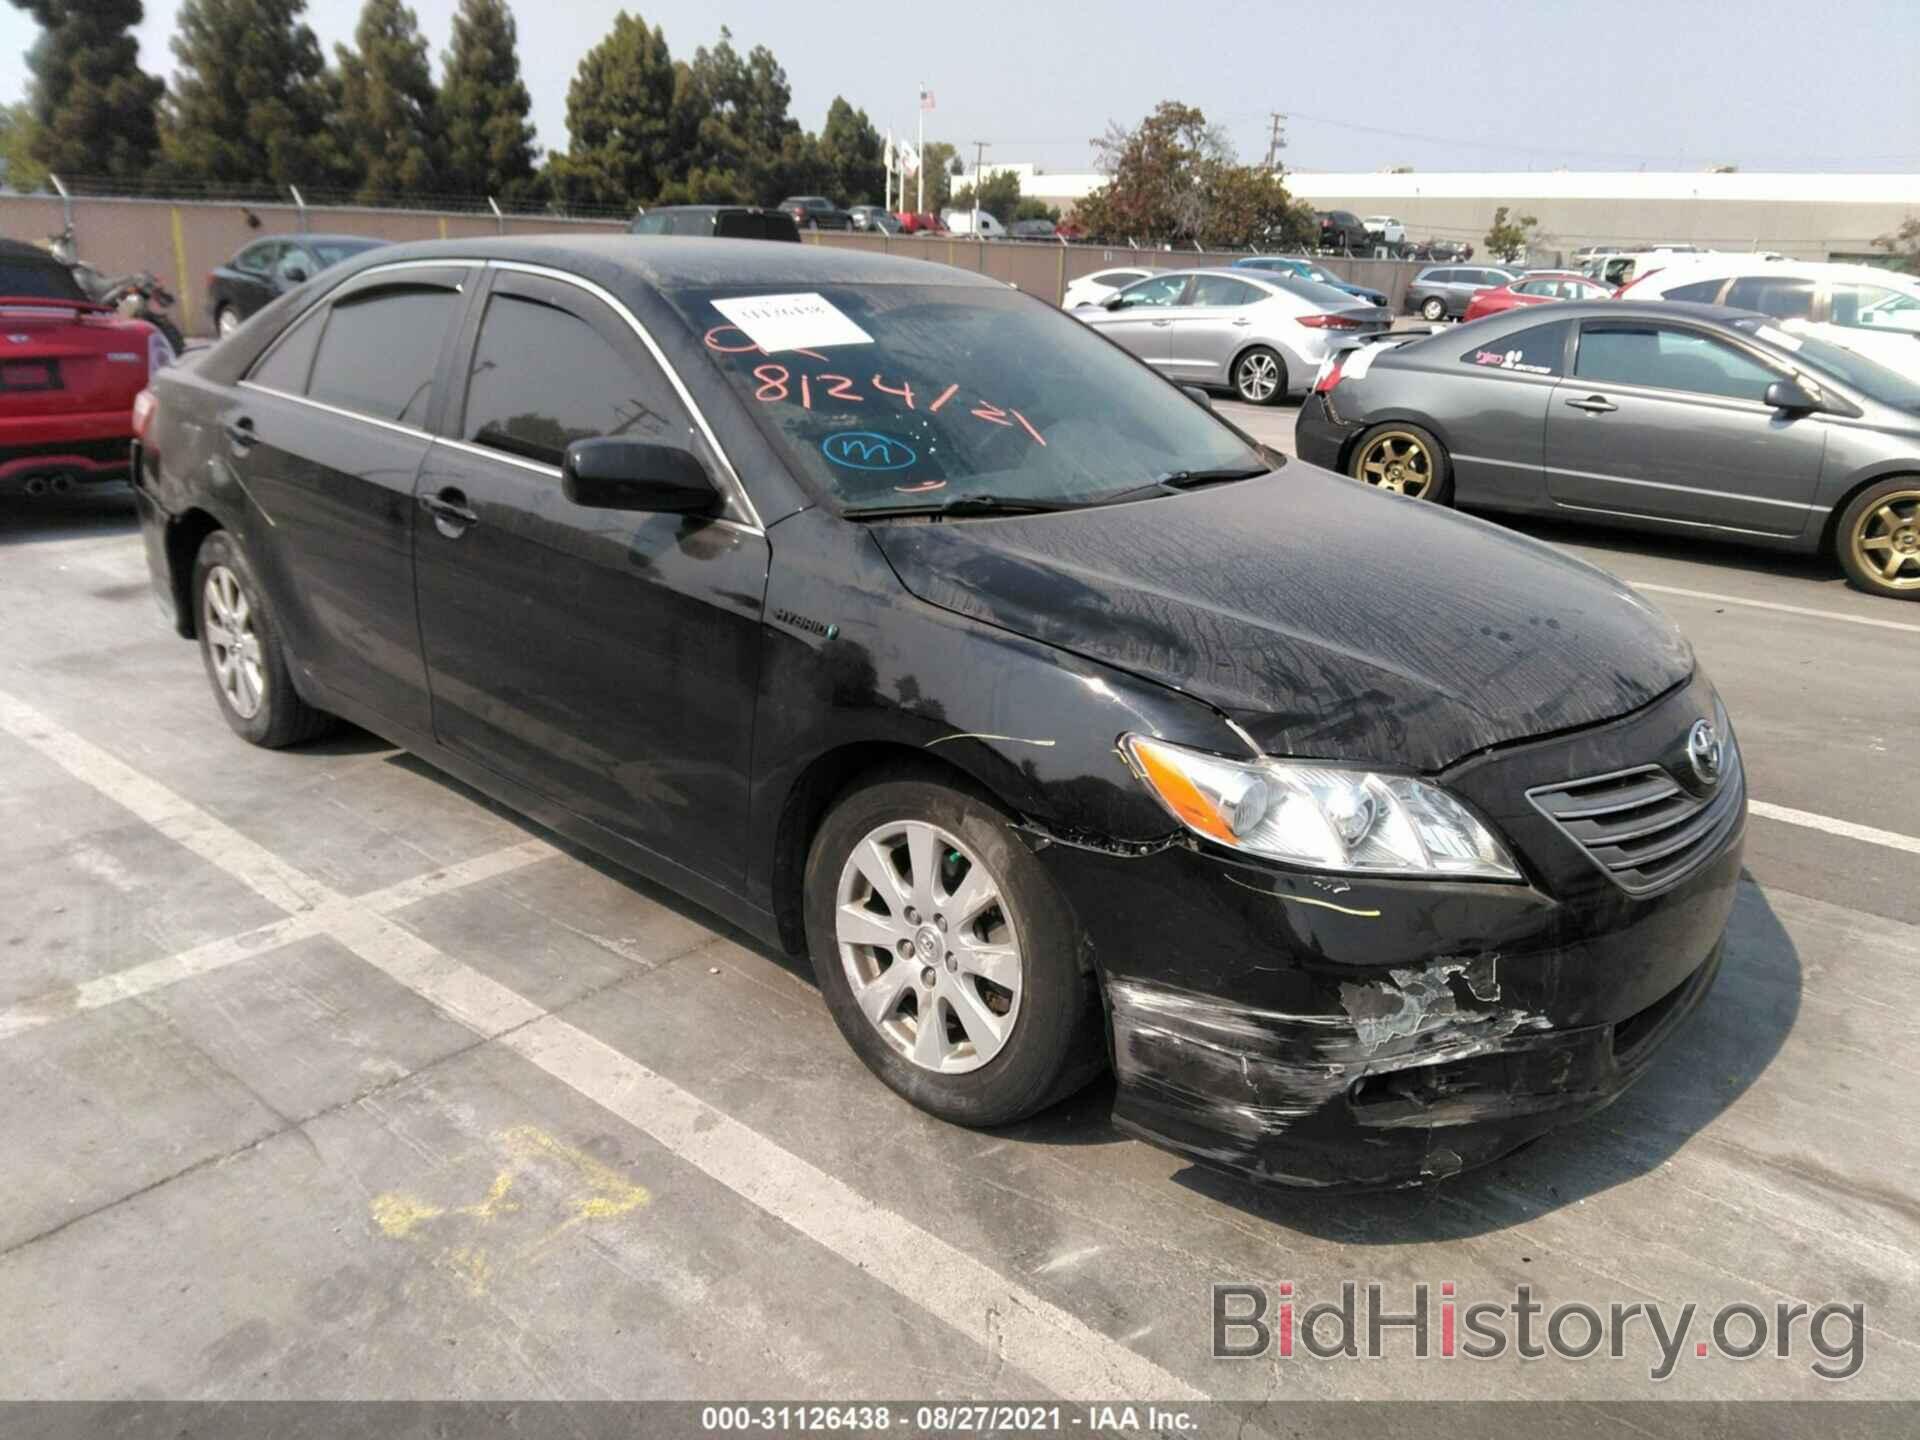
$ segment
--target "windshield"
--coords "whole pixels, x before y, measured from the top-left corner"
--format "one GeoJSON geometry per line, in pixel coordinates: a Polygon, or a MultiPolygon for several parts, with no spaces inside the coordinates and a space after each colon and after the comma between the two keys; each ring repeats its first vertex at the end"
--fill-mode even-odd
{"type": "Polygon", "coordinates": [[[55,264],[26,261],[0,261],[0,296],[44,298],[63,300],[81,300],[85,297],[68,270],[55,264]]]}
{"type": "Polygon", "coordinates": [[[1818,374],[1825,373],[1874,401],[1913,413],[1920,413],[1920,384],[1854,351],[1811,336],[1788,332],[1771,320],[1755,317],[1732,321],[1735,327],[1791,354],[1794,359],[1818,374]]]}
{"type": "Polygon", "coordinates": [[[1098,504],[1172,475],[1225,470],[1259,473],[1271,467],[1263,456],[1211,413],[1080,322],[1012,289],[934,285],[850,285],[794,294],[791,286],[680,289],[667,297],[706,346],[710,358],[796,474],[844,509],[919,508],[980,497],[1061,505],[1098,504]]]}

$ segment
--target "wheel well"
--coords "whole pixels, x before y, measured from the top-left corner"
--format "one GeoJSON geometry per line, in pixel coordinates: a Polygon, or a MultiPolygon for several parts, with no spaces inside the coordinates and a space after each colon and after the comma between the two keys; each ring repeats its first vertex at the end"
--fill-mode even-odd
{"type": "Polygon", "coordinates": [[[183,638],[194,638],[197,631],[196,611],[190,594],[194,561],[207,536],[223,528],[215,517],[203,510],[192,509],[171,520],[166,531],[166,550],[171,588],[175,605],[176,629],[183,638]]]}
{"type": "Polygon", "coordinates": [[[1878,484],[1892,480],[1910,480],[1919,477],[1909,472],[1889,472],[1868,477],[1852,487],[1834,504],[1827,516],[1819,548],[1821,554],[1837,560],[1838,527],[1845,511],[1862,492],[1878,484]]]}
{"type": "Polygon", "coordinates": [[[970,791],[991,803],[998,803],[965,770],[909,745],[891,742],[857,742],[816,757],[787,792],[776,831],[771,882],[774,909],[783,948],[794,954],[806,953],[802,884],[812,840],[828,811],[842,794],[881,773],[913,774],[970,791]]]}

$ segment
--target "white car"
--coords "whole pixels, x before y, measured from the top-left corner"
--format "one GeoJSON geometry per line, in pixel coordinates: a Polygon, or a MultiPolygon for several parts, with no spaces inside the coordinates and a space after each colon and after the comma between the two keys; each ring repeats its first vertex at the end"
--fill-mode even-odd
{"type": "Polygon", "coordinates": [[[1406,228],[1403,222],[1397,218],[1388,216],[1366,216],[1362,222],[1368,233],[1385,245],[1396,246],[1404,243],[1406,239],[1406,228]]]}
{"type": "MultiPolygon", "coordinates": [[[[973,235],[973,223],[975,212],[971,209],[955,209],[944,212],[942,219],[949,233],[955,235],[973,235]]],[[[980,210],[978,214],[979,234],[985,238],[1006,238],[1007,229],[999,220],[986,210],[980,210]]]]}
{"type": "Polygon", "coordinates": [[[1142,267],[1125,267],[1100,271],[1076,278],[1066,286],[1061,308],[1071,310],[1079,306],[1096,305],[1117,291],[1148,277],[1153,272],[1142,267]]]}
{"type": "Polygon", "coordinates": [[[1704,302],[1764,313],[1776,318],[1787,332],[1808,334],[1852,350],[1908,378],[1920,381],[1920,279],[1865,265],[1771,260],[1756,256],[1720,255],[1716,256],[1677,256],[1660,268],[1647,267],[1622,293],[1622,298],[1704,302]]]}

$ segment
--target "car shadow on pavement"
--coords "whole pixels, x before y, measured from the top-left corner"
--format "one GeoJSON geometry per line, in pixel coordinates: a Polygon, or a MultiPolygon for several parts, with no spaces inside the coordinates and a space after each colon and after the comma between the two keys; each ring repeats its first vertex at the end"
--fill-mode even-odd
{"type": "Polygon", "coordinates": [[[1743,876],[1729,928],[1723,971],[1698,1008],[1674,1034],[1638,1083],[1605,1111],[1542,1138],[1499,1161],[1429,1185],[1407,1190],[1344,1195],[1332,1206],[1322,1193],[1263,1186],[1195,1166],[1175,1176],[1177,1184],[1279,1226],[1344,1245],[1400,1245],[1473,1237],[1519,1225],[1657,1171],[1736,1102],[1769,1066],[1797,1022],[1802,994],[1802,965],[1795,945],[1759,887],[1743,876]]]}
{"type": "Polygon", "coordinates": [[[138,529],[131,488],[112,483],[91,489],[80,489],[61,495],[29,496],[15,490],[0,494],[0,545],[126,535],[138,529]]]}

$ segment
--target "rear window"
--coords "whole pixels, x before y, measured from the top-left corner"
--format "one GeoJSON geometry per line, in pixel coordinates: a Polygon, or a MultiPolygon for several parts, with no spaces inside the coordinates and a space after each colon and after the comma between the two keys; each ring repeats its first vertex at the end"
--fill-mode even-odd
{"type": "Polygon", "coordinates": [[[677,289],[668,297],[763,432],[810,488],[847,507],[922,507],[977,495],[1065,504],[1093,503],[1182,470],[1268,469],[1261,456],[1226,425],[1085,325],[1048,305],[1001,287],[929,285],[846,285],[793,294],[793,286],[677,289]]]}
{"type": "Polygon", "coordinates": [[[1557,321],[1530,327],[1501,338],[1487,341],[1460,355],[1461,362],[1473,366],[1536,375],[1560,375],[1563,370],[1567,322],[1557,321]]]}
{"type": "Polygon", "coordinates": [[[1726,283],[1725,278],[1716,278],[1711,280],[1695,282],[1665,290],[1663,299],[1686,302],[1713,303],[1717,301],[1719,293],[1726,283]]]}
{"type": "Polygon", "coordinates": [[[31,260],[0,260],[0,297],[42,298],[80,301],[86,298],[68,270],[54,263],[41,263],[31,260]]]}

